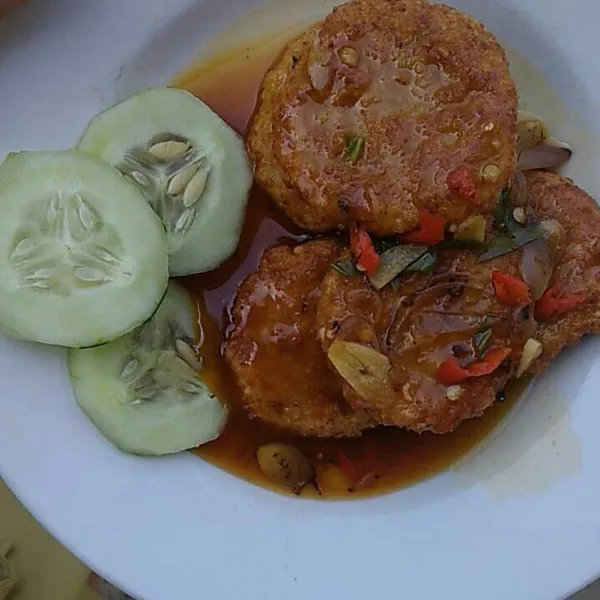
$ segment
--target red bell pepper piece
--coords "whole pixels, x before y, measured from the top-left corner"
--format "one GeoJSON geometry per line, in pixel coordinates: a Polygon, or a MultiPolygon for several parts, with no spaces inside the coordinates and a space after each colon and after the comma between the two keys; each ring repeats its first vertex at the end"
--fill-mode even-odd
{"type": "Polygon", "coordinates": [[[461,367],[458,361],[455,357],[450,357],[441,363],[437,369],[436,378],[437,382],[444,385],[454,385],[465,381],[470,378],[484,376],[493,373],[510,354],[511,352],[510,348],[498,347],[489,350],[481,360],[473,363],[467,367],[461,367]]]}
{"type": "Polygon", "coordinates": [[[466,167],[459,167],[448,173],[446,182],[448,187],[451,192],[459,195],[470,200],[475,204],[479,204],[477,196],[477,191],[473,177],[466,167]]]}
{"type": "Polygon", "coordinates": [[[380,261],[380,257],[377,253],[373,244],[370,236],[367,231],[357,226],[350,229],[350,243],[351,249],[359,269],[367,273],[368,276],[373,276],[379,267],[380,261]]]}
{"type": "Polygon", "coordinates": [[[564,293],[559,284],[547,289],[535,306],[535,315],[543,320],[549,319],[553,317],[562,315],[568,312],[578,305],[584,302],[588,296],[585,293],[571,294],[564,293]]]}
{"type": "Polygon", "coordinates": [[[428,211],[422,210],[420,212],[419,229],[408,233],[404,236],[404,240],[413,243],[420,243],[432,246],[444,241],[445,229],[445,221],[443,217],[429,213],[428,211]]]}
{"type": "Polygon", "coordinates": [[[512,307],[525,306],[531,302],[530,292],[526,283],[520,279],[506,274],[498,270],[492,271],[492,283],[495,294],[501,303],[512,307]]]}

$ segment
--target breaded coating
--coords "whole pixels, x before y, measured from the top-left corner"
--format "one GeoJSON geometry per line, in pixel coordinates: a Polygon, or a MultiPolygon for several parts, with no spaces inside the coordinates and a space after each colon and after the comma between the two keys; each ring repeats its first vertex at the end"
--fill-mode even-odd
{"type": "Polygon", "coordinates": [[[550,287],[557,285],[567,294],[585,294],[586,301],[564,314],[545,321],[540,319],[537,338],[543,345],[543,354],[532,366],[531,372],[539,373],[544,370],[555,356],[565,347],[577,343],[584,334],[600,333],[600,209],[594,199],[567,179],[549,172],[537,171],[526,174],[530,204],[540,219],[553,219],[561,223],[565,238],[555,258],[555,268],[550,287]]]}
{"type": "Polygon", "coordinates": [[[341,247],[333,240],[315,240],[295,247],[284,245],[268,249],[264,254],[257,272],[246,279],[239,289],[232,312],[232,327],[228,333],[224,348],[224,355],[234,374],[241,389],[246,410],[251,416],[295,434],[319,437],[348,437],[360,435],[362,430],[376,424],[366,412],[352,410],[343,397],[338,379],[328,367],[327,360],[317,340],[315,326],[316,305],[320,296],[320,284],[331,263],[339,254],[341,247]]]}
{"type": "Polygon", "coordinates": [[[503,49],[481,24],[450,7],[417,0],[355,0],[337,8],[322,22],[291,43],[265,78],[248,138],[248,148],[256,169],[256,177],[286,213],[300,226],[315,232],[343,228],[358,220],[368,231],[380,235],[403,232],[417,227],[421,209],[440,214],[456,224],[475,212],[490,212],[513,173],[516,165],[517,94],[503,49]],[[476,192],[473,197],[447,182],[449,174],[459,170],[465,171],[476,192]]]}
{"type": "Polygon", "coordinates": [[[369,397],[361,397],[344,381],[344,393],[349,402],[357,408],[376,409],[378,418],[386,425],[395,425],[418,431],[449,432],[465,419],[478,416],[494,402],[519,364],[524,344],[535,331],[535,324],[529,311],[501,304],[496,297],[491,282],[492,271],[497,269],[516,278],[519,274],[518,251],[478,265],[476,253],[471,251],[446,251],[432,275],[421,274],[405,277],[397,291],[388,286],[381,291],[375,291],[363,276],[346,278],[333,271],[326,276],[317,316],[319,335],[325,350],[337,339],[367,344],[384,354],[389,360],[389,374],[394,394],[386,397],[375,394],[369,397]],[[471,379],[453,386],[436,383],[436,372],[440,363],[452,356],[465,366],[479,359],[473,336],[488,329],[492,331],[489,348],[511,348],[512,352],[506,361],[490,375],[471,379]]]}
{"type": "MultiPolygon", "coordinates": [[[[310,49],[314,40],[316,29],[312,28],[301,35],[286,46],[264,78],[254,114],[251,121],[247,137],[247,148],[255,169],[255,179],[272,197],[281,209],[299,225],[306,227],[306,219],[302,219],[302,214],[312,212],[311,205],[305,202],[298,190],[289,182],[282,166],[277,160],[274,151],[274,142],[278,129],[278,124],[273,117],[280,109],[279,92],[295,74],[305,69],[310,49]]],[[[323,230],[334,229],[336,224],[315,229],[323,230]]]]}

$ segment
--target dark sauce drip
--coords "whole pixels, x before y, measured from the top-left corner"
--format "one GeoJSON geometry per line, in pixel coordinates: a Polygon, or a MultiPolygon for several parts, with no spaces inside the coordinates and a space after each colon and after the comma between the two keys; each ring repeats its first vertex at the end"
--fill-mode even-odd
{"type": "MultiPolygon", "coordinates": [[[[367,431],[360,439],[324,440],[294,437],[258,422],[249,420],[239,406],[240,393],[228,368],[221,356],[221,345],[229,323],[229,311],[239,284],[256,269],[263,251],[276,243],[293,243],[308,239],[312,236],[297,228],[278,209],[264,192],[255,187],[252,193],[239,247],[232,257],[213,272],[184,279],[184,284],[194,295],[202,311],[205,340],[202,350],[205,366],[203,375],[209,386],[230,405],[232,414],[225,430],[219,439],[196,450],[196,454],[231,473],[264,487],[274,488],[259,469],[255,456],[257,447],[274,441],[291,443],[312,460],[316,468],[319,492],[314,488],[306,488],[303,494],[328,498],[353,498],[380,494],[408,486],[442,471],[478,444],[498,423],[513,405],[526,383],[516,383],[498,397],[499,402],[487,411],[483,417],[465,422],[452,433],[447,435],[417,434],[390,427],[367,431]],[[340,461],[362,468],[367,475],[363,481],[353,481],[339,468],[340,461]]],[[[241,48],[197,65],[176,80],[175,84],[188,90],[207,103],[240,133],[244,133],[255,104],[256,94],[265,71],[280,50],[281,42],[266,41],[251,48],[241,48]]]]}

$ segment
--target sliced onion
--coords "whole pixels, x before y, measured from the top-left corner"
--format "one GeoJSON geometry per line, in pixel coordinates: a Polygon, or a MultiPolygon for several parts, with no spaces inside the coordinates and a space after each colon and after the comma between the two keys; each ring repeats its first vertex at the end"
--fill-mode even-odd
{"type": "MultiPolygon", "coordinates": [[[[526,111],[519,111],[517,124],[519,160],[518,169],[524,170],[555,168],[566,162],[572,156],[572,151],[569,146],[548,135],[548,129],[541,117],[526,111]]],[[[522,205],[517,203],[513,201],[515,205],[522,205]]]]}
{"type": "Polygon", "coordinates": [[[390,248],[381,254],[379,267],[375,274],[369,278],[373,287],[378,290],[384,287],[410,266],[428,251],[428,246],[417,244],[405,244],[390,248]]]}
{"type": "Polygon", "coordinates": [[[568,145],[553,138],[547,138],[538,145],[530,149],[524,150],[520,153],[519,158],[518,168],[522,170],[545,169],[558,167],[568,161],[572,155],[572,150],[568,145]]]}
{"type": "Polygon", "coordinates": [[[524,174],[520,171],[516,171],[513,176],[510,185],[510,197],[512,206],[517,207],[523,207],[527,206],[528,197],[527,182],[524,174]]]}
{"type": "Polygon", "coordinates": [[[555,219],[547,219],[540,222],[536,227],[536,229],[544,240],[546,240],[551,248],[555,248],[564,240],[565,232],[563,225],[555,219]]]}
{"type": "Polygon", "coordinates": [[[329,65],[323,65],[319,63],[314,63],[309,66],[308,70],[311,83],[316,90],[324,90],[330,83],[332,73],[329,65]]]}
{"type": "Polygon", "coordinates": [[[542,297],[548,286],[554,270],[554,263],[551,250],[547,242],[542,238],[538,238],[523,247],[520,264],[520,268],[523,279],[530,289],[533,300],[537,301],[542,297]]]}

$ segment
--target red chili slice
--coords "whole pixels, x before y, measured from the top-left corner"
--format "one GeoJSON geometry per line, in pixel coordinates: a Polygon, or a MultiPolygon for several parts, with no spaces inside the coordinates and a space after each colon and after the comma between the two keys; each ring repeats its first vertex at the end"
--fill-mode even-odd
{"type": "Polygon", "coordinates": [[[380,258],[375,249],[370,236],[367,231],[357,225],[350,230],[350,244],[353,255],[359,268],[370,276],[374,275],[379,267],[380,262],[380,258]]]}
{"type": "Polygon", "coordinates": [[[479,204],[477,196],[477,191],[473,177],[467,168],[463,166],[464,167],[459,167],[448,173],[446,182],[448,187],[451,192],[459,195],[470,200],[475,204],[479,204]]]}
{"type": "Polygon", "coordinates": [[[535,305],[535,315],[541,319],[546,320],[556,316],[562,315],[570,311],[578,305],[584,302],[587,298],[586,293],[570,294],[564,293],[559,285],[555,285],[547,290],[535,305]]]}
{"type": "Polygon", "coordinates": [[[481,360],[474,363],[465,368],[460,366],[459,362],[455,357],[451,357],[442,362],[437,369],[436,378],[437,382],[444,385],[453,385],[461,383],[471,378],[484,376],[493,373],[511,353],[510,348],[498,347],[489,350],[481,360]]]}
{"type": "Polygon", "coordinates": [[[530,292],[526,283],[522,280],[504,273],[495,269],[492,273],[492,283],[494,290],[496,296],[501,303],[512,307],[525,306],[531,302],[530,292]]]}

